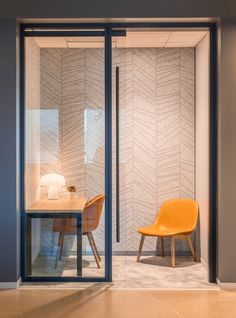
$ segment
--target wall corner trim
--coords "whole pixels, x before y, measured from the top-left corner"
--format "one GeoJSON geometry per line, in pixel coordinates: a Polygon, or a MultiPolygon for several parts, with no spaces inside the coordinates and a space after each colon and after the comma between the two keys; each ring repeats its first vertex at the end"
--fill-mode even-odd
{"type": "Polygon", "coordinates": [[[221,282],[217,277],[217,284],[219,285],[220,289],[225,290],[236,290],[236,282],[232,283],[228,282],[227,283],[221,282]]]}
{"type": "Polygon", "coordinates": [[[200,260],[201,258],[201,262],[204,267],[207,271],[209,271],[209,267],[207,262],[201,257],[200,260]]]}
{"type": "Polygon", "coordinates": [[[21,283],[21,278],[20,278],[15,282],[0,282],[0,289],[16,289],[20,287],[21,283]]]}

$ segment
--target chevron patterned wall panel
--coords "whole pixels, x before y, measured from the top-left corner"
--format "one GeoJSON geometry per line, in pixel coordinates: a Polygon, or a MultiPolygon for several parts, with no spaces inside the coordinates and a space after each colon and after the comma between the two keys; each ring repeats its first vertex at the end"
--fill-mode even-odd
{"type": "Polygon", "coordinates": [[[79,195],[84,196],[86,192],[85,179],[86,181],[84,154],[84,113],[86,108],[85,73],[85,50],[81,49],[80,50],[74,49],[75,50],[62,49],[61,56],[61,64],[62,72],[61,79],[62,83],[61,88],[61,148],[62,168],[62,172],[65,178],[67,186],[73,185],[76,186],[77,192],[79,195]]]}
{"type": "Polygon", "coordinates": [[[132,83],[133,75],[132,71],[133,61],[132,49],[115,49],[113,52],[113,129],[113,208],[113,248],[114,252],[131,251],[133,244],[133,235],[126,235],[129,233],[129,229],[133,229],[133,159],[133,100],[132,83]],[[121,212],[120,221],[120,232],[121,238],[120,243],[116,243],[116,211],[115,207],[116,191],[116,138],[115,131],[116,127],[115,108],[115,84],[116,86],[115,72],[116,66],[119,66],[120,82],[120,160],[120,214],[121,212]]]}
{"type": "Polygon", "coordinates": [[[181,64],[181,93],[180,97],[181,113],[181,196],[183,197],[194,198],[195,194],[195,179],[194,175],[195,171],[194,167],[195,167],[195,115],[194,105],[195,101],[194,90],[194,68],[193,49],[188,49],[181,50],[180,62],[181,64]]]}
{"type": "MultiPolygon", "coordinates": [[[[183,197],[195,198],[194,160],[195,156],[194,97],[194,50],[186,48],[156,49],[147,49],[113,49],[113,67],[120,66],[120,186],[121,242],[115,244],[115,228],[113,228],[113,251],[118,252],[135,252],[138,248],[140,237],[136,230],[140,226],[153,222],[162,203],[167,199],[183,197]]],[[[156,247],[156,240],[152,238],[145,238],[144,251],[154,251],[156,247]]],[[[176,252],[189,251],[184,242],[176,241],[176,252]]],[[[113,180],[113,219],[115,222],[115,180],[113,180]]],[[[166,239],[165,244],[166,250],[170,250],[170,242],[166,239]]],[[[115,128],[113,124],[113,139],[115,134],[115,128]]],[[[113,149],[113,162],[115,158],[115,153],[113,149]]],[[[115,170],[112,177],[115,178],[115,170]]],[[[115,79],[113,74],[113,84],[115,79]]]]}
{"type": "MultiPolygon", "coordinates": [[[[137,250],[138,244],[140,237],[136,229],[142,224],[149,224],[152,220],[151,215],[156,209],[156,191],[157,187],[156,168],[156,131],[157,127],[156,116],[156,49],[133,49],[133,80],[132,84],[133,98],[133,179],[133,228],[129,230],[128,235],[133,235],[132,250],[137,250]]],[[[145,243],[145,249],[151,249],[148,238],[145,243]]]]}
{"type": "MultiPolygon", "coordinates": [[[[41,49],[41,77],[42,119],[42,123],[41,136],[43,136],[41,144],[41,153],[48,154],[42,163],[41,174],[57,172],[64,175],[66,182],[66,186],[72,185],[76,186],[78,196],[84,196],[90,198],[98,193],[104,193],[104,180],[105,176],[104,157],[104,50],[84,49],[74,49],[70,50],[66,49],[55,50],[49,49],[41,49]],[[59,111],[59,119],[60,131],[59,136],[60,150],[58,156],[58,160],[52,160],[53,149],[55,148],[53,144],[58,136],[47,133],[55,130],[55,119],[49,111],[56,109],[59,111]]],[[[52,233],[52,220],[43,220],[42,225],[41,252],[50,254],[56,251],[55,247],[58,239],[58,233],[52,233]]],[[[104,251],[104,212],[99,227],[94,234],[99,249],[104,251]]],[[[65,236],[64,251],[76,251],[76,240],[75,236],[65,236]]],[[[89,244],[86,244],[86,249],[90,250],[89,244]]]]}
{"type": "MultiPolygon", "coordinates": [[[[40,98],[41,102],[40,107],[40,172],[41,176],[50,173],[61,173],[61,123],[60,125],[61,115],[61,49],[52,49],[48,50],[40,49],[40,98]]],[[[54,247],[57,242],[58,235],[51,232],[52,228],[52,220],[42,219],[41,222],[41,253],[52,253],[54,247]]],[[[41,189],[41,194],[44,198],[46,189],[41,189]]]]}
{"type": "MultiPolygon", "coordinates": [[[[86,115],[85,122],[86,128],[85,133],[86,179],[86,194],[87,198],[91,198],[96,195],[102,193],[104,194],[105,188],[105,131],[105,118],[104,113],[105,101],[104,94],[105,90],[104,85],[104,49],[86,49],[86,74],[85,79],[86,101],[86,115]]],[[[104,224],[105,214],[103,210],[99,226],[93,233],[97,246],[100,251],[104,251],[105,247],[105,229],[104,224]]],[[[89,244],[87,244],[85,249],[90,250],[89,244]]]]}
{"type": "Polygon", "coordinates": [[[60,172],[61,168],[60,134],[60,121],[61,99],[61,49],[52,49],[50,50],[40,50],[40,62],[41,68],[40,73],[41,77],[40,84],[40,97],[41,101],[40,110],[41,108],[40,117],[40,123],[41,127],[40,138],[41,147],[40,149],[41,175],[49,173],[53,171],[55,172],[60,172]]]}
{"type": "MultiPolygon", "coordinates": [[[[163,49],[157,50],[157,79],[156,83],[157,91],[157,168],[157,209],[159,209],[162,203],[168,199],[181,197],[181,144],[180,146],[181,139],[180,135],[181,133],[180,121],[181,123],[181,109],[180,100],[181,90],[180,86],[181,82],[180,71],[180,54],[181,50],[177,48],[178,49],[163,49]]],[[[170,244],[169,240],[165,240],[165,249],[170,249],[169,244],[170,244]]],[[[176,249],[179,250],[180,241],[176,241],[176,249]]]]}
{"type": "MultiPolygon", "coordinates": [[[[161,205],[165,200],[178,197],[195,198],[195,147],[194,106],[194,49],[188,48],[150,49],[113,49],[113,214],[113,250],[117,253],[131,253],[137,251],[140,237],[136,230],[140,226],[151,223],[154,219],[161,205]],[[121,243],[115,243],[115,169],[115,66],[120,67],[120,202],[121,224],[121,243]]],[[[55,101],[55,96],[61,95],[61,100],[57,99],[60,111],[60,143],[61,147],[60,160],[60,171],[66,178],[67,183],[76,185],[79,194],[90,197],[98,193],[104,192],[104,49],[64,49],[60,50],[42,49],[42,71],[46,73],[42,79],[52,71],[49,78],[57,78],[61,88],[61,93],[55,89],[54,81],[47,81],[42,92],[46,104],[46,96],[50,96],[50,101],[47,105],[51,105],[51,100],[55,101]],[[61,79],[54,74],[61,67],[61,79]],[[44,64],[46,56],[51,68],[44,64]],[[60,63],[53,60],[60,56],[60,63]]],[[[95,234],[95,240],[100,250],[104,250],[104,218],[102,218],[99,228],[95,234]]],[[[145,241],[144,250],[153,252],[157,246],[154,238],[149,238],[145,241]]],[[[181,242],[176,242],[177,251],[184,251],[188,248],[181,242]]],[[[68,237],[67,248],[71,249],[73,244],[72,239],[68,237]]],[[[165,246],[169,251],[169,243],[167,239],[165,246]]]]}

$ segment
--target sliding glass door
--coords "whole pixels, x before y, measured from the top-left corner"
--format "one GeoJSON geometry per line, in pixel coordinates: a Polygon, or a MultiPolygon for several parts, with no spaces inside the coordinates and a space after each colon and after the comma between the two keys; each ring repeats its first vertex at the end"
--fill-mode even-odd
{"type": "Polygon", "coordinates": [[[32,281],[109,280],[109,265],[106,258],[109,254],[108,230],[109,220],[109,203],[110,161],[111,144],[104,134],[110,135],[108,121],[110,110],[108,87],[109,82],[104,80],[109,74],[109,60],[105,66],[105,56],[110,54],[110,32],[102,29],[93,31],[79,30],[60,30],[25,29],[22,34],[24,41],[22,49],[24,56],[22,67],[24,73],[23,108],[22,124],[24,125],[23,160],[23,199],[22,205],[23,221],[23,279],[32,281]]]}

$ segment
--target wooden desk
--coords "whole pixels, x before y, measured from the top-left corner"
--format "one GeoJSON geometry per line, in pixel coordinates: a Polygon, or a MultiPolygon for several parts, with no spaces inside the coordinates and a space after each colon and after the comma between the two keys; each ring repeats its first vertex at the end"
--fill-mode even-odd
{"type": "Polygon", "coordinates": [[[32,223],[32,218],[77,218],[77,275],[82,277],[82,213],[86,202],[86,198],[78,198],[72,199],[64,198],[57,200],[46,200],[48,199],[40,200],[35,202],[26,209],[26,265],[26,275],[31,277],[32,271],[32,229],[31,231],[32,223]]]}

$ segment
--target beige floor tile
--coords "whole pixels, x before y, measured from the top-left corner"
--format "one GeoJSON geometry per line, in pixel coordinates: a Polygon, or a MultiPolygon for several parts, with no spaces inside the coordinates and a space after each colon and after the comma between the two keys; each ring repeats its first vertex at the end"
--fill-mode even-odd
{"type": "Polygon", "coordinates": [[[236,318],[236,292],[228,292],[215,290],[201,291],[172,291],[130,290],[106,290],[103,288],[89,288],[84,290],[68,289],[62,289],[58,290],[50,289],[21,289],[9,291],[0,291],[0,318],[63,318],[72,318],[76,317],[85,318],[171,318],[236,318]]]}
{"type": "Polygon", "coordinates": [[[0,317],[3,318],[22,318],[23,316],[23,314],[19,313],[8,312],[4,313],[6,312],[0,312],[0,317]]]}

